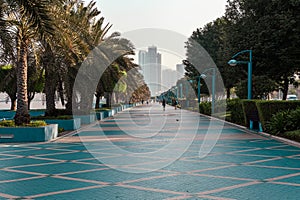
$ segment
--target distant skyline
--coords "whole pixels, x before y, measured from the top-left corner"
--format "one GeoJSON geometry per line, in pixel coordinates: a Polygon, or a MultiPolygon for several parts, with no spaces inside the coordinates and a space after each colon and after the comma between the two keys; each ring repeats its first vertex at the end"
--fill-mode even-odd
{"type": "MultiPolygon", "coordinates": [[[[101,16],[105,17],[105,22],[113,25],[109,33],[116,32],[125,33],[136,30],[148,28],[163,29],[172,31],[182,35],[187,38],[191,36],[192,32],[199,28],[203,28],[204,25],[224,15],[227,2],[227,0],[189,0],[185,1],[181,0],[151,0],[146,1],[136,0],[97,0],[97,7],[101,12],[101,16]]],[[[160,44],[150,41],[146,46],[154,45],[158,47],[158,49],[162,54],[162,69],[168,69],[166,68],[176,69],[176,65],[181,63],[182,58],[164,51],[160,46],[160,44]]],[[[138,62],[136,55],[135,62],[138,62]]],[[[184,46],[184,41],[181,45],[184,46]]]]}

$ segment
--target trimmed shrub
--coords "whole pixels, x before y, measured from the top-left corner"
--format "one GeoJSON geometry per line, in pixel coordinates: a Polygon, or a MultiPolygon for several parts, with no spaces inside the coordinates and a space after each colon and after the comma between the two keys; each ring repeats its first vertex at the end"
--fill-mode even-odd
{"type": "MultiPolygon", "coordinates": [[[[27,124],[23,126],[25,127],[36,127],[45,126],[47,125],[45,121],[31,121],[30,124],[27,124]]],[[[5,120],[0,122],[0,127],[17,127],[14,122],[14,120],[5,120]]]]}
{"type": "Polygon", "coordinates": [[[243,109],[242,100],[240,99],[233,99],[231,100],[227,100],[227,110],[228,116],[226,117],[226,121],[229,121],[233,123],[245,126],[245,121],[243,109]]]}
{"type": "Polygon", "coordinates": [[[199,105],[199,112],[206,115],[211,115],[211,102],[201,102],[199,105]]]}
{"type": "Polygon", "coordinates": [[[292,130],[300,130],[300,108],[299,106],[296,110],[292,110],[290,113],[289,117],[288,128],[290,128],[292,130]]]}

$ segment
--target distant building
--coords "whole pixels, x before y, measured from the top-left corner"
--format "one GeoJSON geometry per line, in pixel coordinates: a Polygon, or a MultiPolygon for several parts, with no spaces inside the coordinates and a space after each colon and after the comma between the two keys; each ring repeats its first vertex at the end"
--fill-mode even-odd
{"type": "Polygon", "coordinates": [[[159,94],[161,91],[161,79],[162,81],[161,74],[161,54],[157,52],[157,47],[155,46],[150,46],[149,48],[148,46],[148,51],[139,51],[138,57],[139,63],[141,67],[142,73],[144,77],[146,83],[150,89],[151,93],[151,96],[155,96],[159,94]]]}
{"type": "Polygon", "coordinates": [[[185,71],[185,65],[183,64],[177,64],[176,67],[177,74],[177,78],[178,80],[184,77],[185,71]]]}
{"type": "Polygon", "coordinates": [[[175,86],[178,79],[177,77],[178,75],[177,76],[177,71],[170,69],[166,69],[162,71],[162,86],[163,88],[161,89],[165,90],[171,88],[173,86],[175,86]]]}

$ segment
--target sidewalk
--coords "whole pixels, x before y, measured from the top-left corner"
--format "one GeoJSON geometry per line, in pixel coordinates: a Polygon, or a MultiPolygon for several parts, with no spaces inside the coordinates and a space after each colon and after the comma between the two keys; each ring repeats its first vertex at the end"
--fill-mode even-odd
{"type": "Polygon", "coordinates": [[[114,117],[86,127],[72,135],[50,143],[13,145],[0,145],[0,199],[125,199],[247,199],[281,199],[299,199],[300,183],[300,148],[295,147],[254,134],[250,134],[245,131],[229,125],[200,116],[196,113],[189,112],[168,107],[163,112],[161,104],[151,104],[136,107],[118,114],[114,117]],[[203,158],[199,158],[199,152],[203,155],[210,153],[203,158]]]}

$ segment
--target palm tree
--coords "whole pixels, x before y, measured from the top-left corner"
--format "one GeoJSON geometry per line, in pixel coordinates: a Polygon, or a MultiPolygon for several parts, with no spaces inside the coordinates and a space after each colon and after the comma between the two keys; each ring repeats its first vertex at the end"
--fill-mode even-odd
{"type": "Polygon", "coordinates": [[[33,41],[37,36],[41,36],[42,39],[48,34],[52,34],[54,27],[51,15],[48,8],[52,6],[48,4],[51,3],[47,0],[1,0],[1,14],[3,17],[1,23],[0,22],[2,32],[11,33],[15,38],[15,46],[17,50],[16,66],[17,84],[17,108],[15,118],[15,124],[18,125],[26,124],[30,122],[30,117],[28,109],[27,75],[28,65],[28,56],[29,48],[33,41]]]}
{"type": "Polygon", "coordinates": [[[95,6],[95,2],[90,2],[86,7],[81,1],[71,1],[73,2],[68,2],[62,7],[53,7],[52,12],[56,14],[54,19],[57,23],[57,29],[55,30],[55,34],[48,38],[43,44],[45,50],[42,56],[42,64],[45,69],[46,80],[53,80],[45,82],[46,103],[46,115],[57,115],[54,99],[55,93],[58,90],[63,103],[66,94],[66,114],[72,114],[72,94],[74,81],[78,70],[83,61],[92,49],[100,43],[110,27],[109,24],[103,25],[104,21],[103,17],[98,20],[96,20],[100,13],[95,6]]]}

